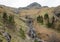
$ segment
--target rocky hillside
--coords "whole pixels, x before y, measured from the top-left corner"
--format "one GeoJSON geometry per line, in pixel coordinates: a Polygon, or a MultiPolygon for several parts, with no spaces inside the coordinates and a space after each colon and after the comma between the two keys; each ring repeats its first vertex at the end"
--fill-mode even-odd
{"type": "Polygon", "coordinates": [[[60,6],[56,7],[52,7],[42,6],[39,4],[35,2],[31,4],[26,7],[18,8],[14,8],[2,5],[0,5],[0,42],[60,42],[60,18],[59,20],[60,14],[60,6]]]}

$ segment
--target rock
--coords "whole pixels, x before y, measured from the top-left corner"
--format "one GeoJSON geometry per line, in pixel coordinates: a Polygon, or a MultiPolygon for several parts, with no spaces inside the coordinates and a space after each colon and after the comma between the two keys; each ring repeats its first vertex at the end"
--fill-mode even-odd
{"type": "Polygon", "coordinates": [[[10,35],[6,32],[4,32],[2,33],[5,38],[7,41],[8,42],[12,41],[11,40],[11,35],[10,35]]]}

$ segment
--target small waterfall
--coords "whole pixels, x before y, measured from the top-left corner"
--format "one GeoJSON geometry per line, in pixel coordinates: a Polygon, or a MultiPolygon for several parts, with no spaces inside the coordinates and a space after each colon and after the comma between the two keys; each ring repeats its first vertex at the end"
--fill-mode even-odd
{"type": "Polygon", "coordinates": [[[26,23],[29,28],[28,31],[28,36],[32,38],[33,40],[37,40],[39,42],[44,42],[44,40],[42,40],[39,38],[38,38],[35,30],[33,25],[33,21],[32,18],[30,18],[26,20],[26,23]]]}

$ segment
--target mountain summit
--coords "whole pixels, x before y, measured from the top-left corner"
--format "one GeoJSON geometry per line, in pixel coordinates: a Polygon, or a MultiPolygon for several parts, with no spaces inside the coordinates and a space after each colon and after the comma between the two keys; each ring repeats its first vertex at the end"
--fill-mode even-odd
{"type": "Polygon", "coordinates": [[[34,2],[30,4],[26,7],[20,7],[17,9],[37,9],[41,8],[41,5],[39,4],[40,3],[34,2]]]}
{"type": "Polygon", "coordinates": [[[30,8],[40,8],[41,6],[39,3],[35,2],[33,3],[32,3],[26,7],[30,8]]]}

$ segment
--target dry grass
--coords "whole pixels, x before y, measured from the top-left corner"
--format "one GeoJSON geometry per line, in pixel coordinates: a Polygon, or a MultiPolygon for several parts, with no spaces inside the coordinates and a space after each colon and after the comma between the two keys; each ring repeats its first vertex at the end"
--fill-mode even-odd
{"type": "MultiPolygon", "coordinates": [[[[44,16],[45,13],[48,13],[50,18],[51,17],[53,16],[53,12],[54,8],[43,8],[39,9],[35,9],[25,10],[20,10],[20,13],[16,15],[16,14],[7,9],[5,9],[5,10],[8,14],[13,14],[11,15],[19,16],[14,18],[16,23],[15,23],[18,31],[22,26],[23,30],[25,30],[26,32],[27,27],[25,23],[18,18],[20,16],[24,16],[29,15],[35,19],[38,15],[40,15],[44,16]]],[[[38,21],[34,21],[34,25],[35,29],[37,32],[37,33],[41,33],[41,35],[39,35],[42,39],[47,40],[48,38],[46,35],[46,34],[51,35],[54,33],[56,33],[58,38],[60,39],[60,33],[56,32],[55,30],[46,28],[44,25],[41,25],[36,22],[38,21]]],[[[11,42],[24,42],[17,34],[19,33],[15,32],[10,32],[12,31],[7,29],[7,33],[8,31],[12,36],[11,42]]],[[[0,9],[0,12],[4,13],[3,12],[5,11],[3,9],[0,9]]],[[[5,42],[4,40],[3,42],[5,42]]]]}

